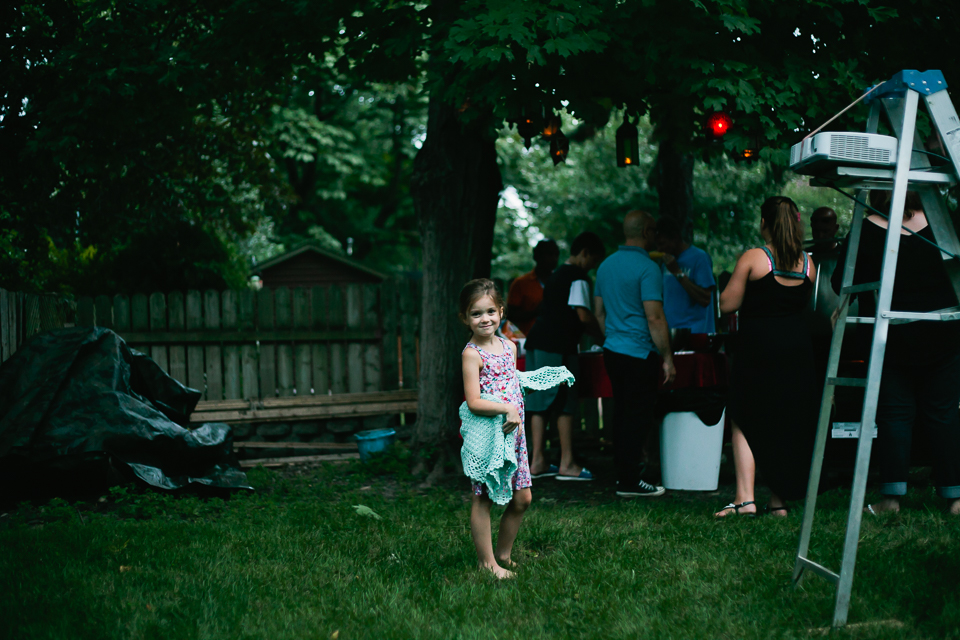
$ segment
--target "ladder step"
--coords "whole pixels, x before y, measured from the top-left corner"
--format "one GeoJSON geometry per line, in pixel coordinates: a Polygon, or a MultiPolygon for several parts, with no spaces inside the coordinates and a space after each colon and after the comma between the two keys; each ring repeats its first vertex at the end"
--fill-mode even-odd
{"type": "Polygon", "coordinates": [[[797,559],[801,566],[812,571],[825,578],[834,582],[838,582],[840,578],[838,574],[826,568],[819,564],[799,555],[797,559]]]}
{"type": "Polygon", "coordinates": [[[883,317],[893,320],[934,320],[947,321],[960,319],[960,307],[952,307],[929,312],[890,311],[883,314],[883,317]]]}
{"type": "Polygon", "coordinates": [[[845,321],[849,324],[874,324],[875,320],[875,317],[852,316],[848,316],[845,321]]]}
{"type": "Polygon", "coordinates": [[[857,285],[853,285],[841,288],[841,295],[871,291],[878,291],[880,287],[880,282],[874,282],[870,283],[866,283],[857,285]]]}
{"type": "Polygon", "coordinates": [[[859,387],[865,388],[867,385],[867,380],[864,378],[851,378],[829,377],[826,381],[828,385],[838,386],[859,387]]]}

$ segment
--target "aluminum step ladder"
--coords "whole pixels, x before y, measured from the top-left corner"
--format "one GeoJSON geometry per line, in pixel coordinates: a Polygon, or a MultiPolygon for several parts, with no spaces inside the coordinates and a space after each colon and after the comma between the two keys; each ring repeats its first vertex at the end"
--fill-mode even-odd
{"type": "Polygon", "coordinates": [[[960,298],[960,246],[940,189],[957,184],[960,176],[960,120],[946,90],[947,85],[940,71],[903,71],[873,90],[869,95],[871,107],[866,129],[867,133],[876,133],[882,112],[899,141],[895,170],[837,167],[835,176],[812,178],[811,185],[856,189],[856,200],[839,303],[839,315],[832,339],[801,531],[793,576],[794,584],[799,587],[807,571],[818,574],[836,583],[836,598],[832,626],[841,627],[847,623],[861,524],[883,363],[889,325],[922,320],[960,320],[960,307],[925,313],[891,311],[891,306],[905,201],[908,188],[920,194],[925,213],[955,290],[960,298]],[[808,554],[835,389],[839,386],[863,387],[865,392],[851,498],[840,570],[835,572],[809,558],[808,554]],[[893,190],[880,282],[852,285],[868,191],[873,189],[893,190]],[[866,378],[837,378],[842,342],[847,324],[874,324],[866,378]],[[922,96],[935,130],[940,136],[949,162],[941,167],[931,168],[928,153],[915,135],[919,100],[922,96]],[[876,316],[872,317],[848,316],[850,295],[871,291],[877,294],[876,316]]]}

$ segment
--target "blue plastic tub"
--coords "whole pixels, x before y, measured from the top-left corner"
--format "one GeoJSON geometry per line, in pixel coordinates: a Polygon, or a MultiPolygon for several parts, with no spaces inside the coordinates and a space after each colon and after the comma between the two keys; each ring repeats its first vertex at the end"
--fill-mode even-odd
{"type": "Polygon", "coordinates": [[[394,429],[386,428],[388,429],[378,429],[359,432],[353,436],[357,443],[361,461],[366,462],[373,453],[383,452],[394,443],[396,432],[394,429]]]}

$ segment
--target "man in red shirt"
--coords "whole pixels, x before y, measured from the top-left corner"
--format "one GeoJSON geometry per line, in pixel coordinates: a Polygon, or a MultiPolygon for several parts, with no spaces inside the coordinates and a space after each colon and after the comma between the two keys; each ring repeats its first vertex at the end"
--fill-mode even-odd
{"type": "Polygon", "coordinates": [[[509,289],[507,305],[507,318],[516,325],[526,337],[534,324],[543,295],[543,287],[545,282],[557,267],[559,256],[559,248],[555,241],[550,239],[544,239],[537,244],[533,251],[535,266],[534,270],[515,279],[509,289]]]}

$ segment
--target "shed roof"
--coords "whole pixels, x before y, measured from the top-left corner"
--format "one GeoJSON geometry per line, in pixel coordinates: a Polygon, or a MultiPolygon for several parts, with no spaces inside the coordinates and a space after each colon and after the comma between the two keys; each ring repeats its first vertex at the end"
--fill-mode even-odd
{"type": "Polygon", "coordinates": [[[259,264],[251,270],[251,275],[270,269],[300,255],[311,252],[340,264],[348,269],[382,280],[387,280],[387,275],[363,265],[345,256],[323,248],[313,241],[307,241],[297,245],[288,251],[259,264]]]}

